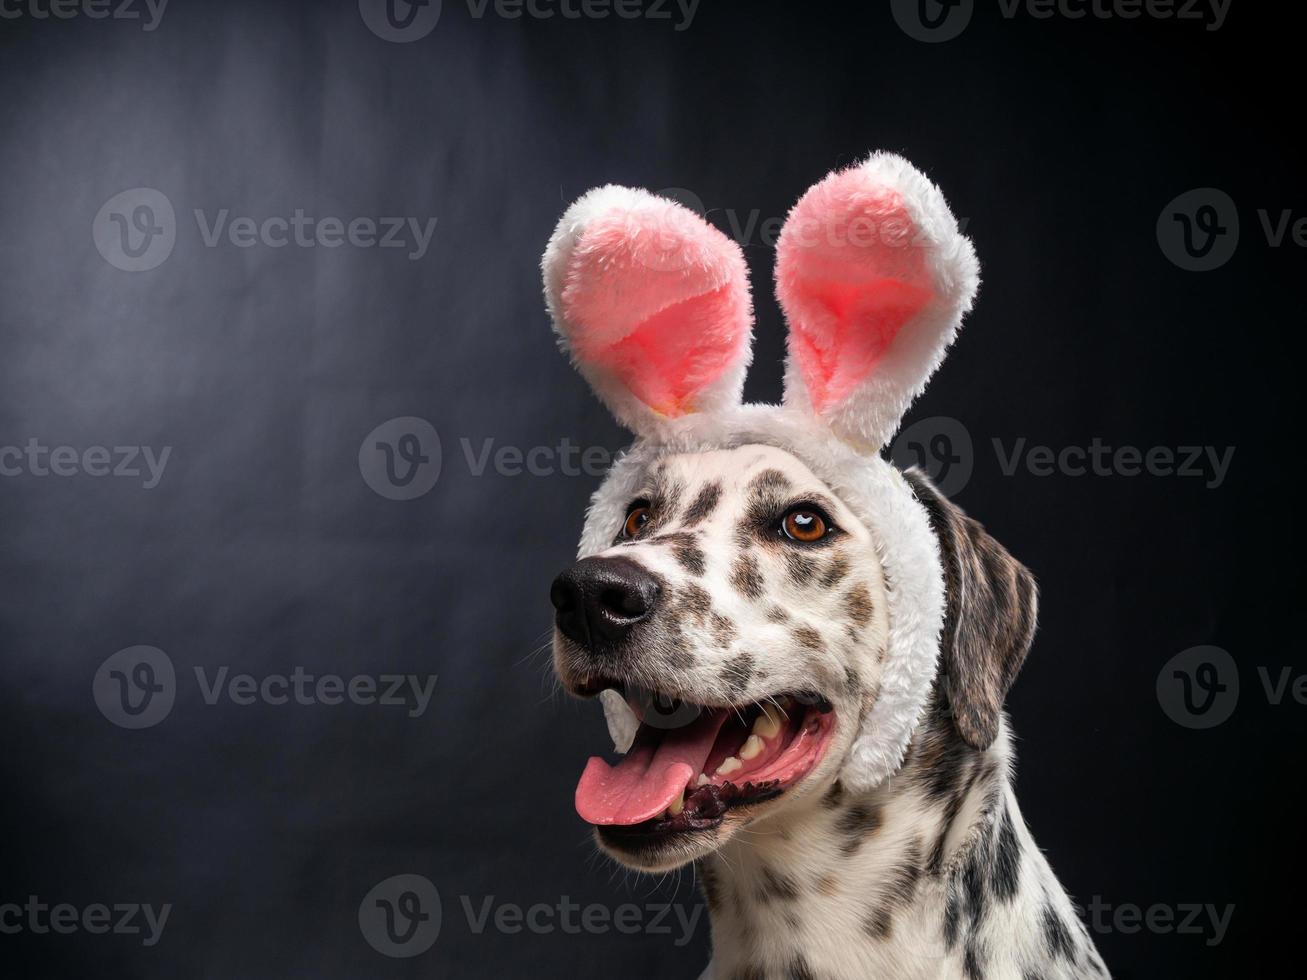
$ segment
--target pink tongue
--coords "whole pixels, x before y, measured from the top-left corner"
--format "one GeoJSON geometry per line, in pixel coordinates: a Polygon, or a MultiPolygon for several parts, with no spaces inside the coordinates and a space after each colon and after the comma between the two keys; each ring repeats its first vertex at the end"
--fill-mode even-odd
{"type": "Polygon", "coordinates": [[[661,815],[700,772],[729,713],[719,710],[704,713],[690,725],[675,729],[663,730],[642,725],[630,750],[614,768],[599,756],[590,759],[576,789],[575,804],[578,814],[587,822],[597,825],[634,825],[661,815]]]}

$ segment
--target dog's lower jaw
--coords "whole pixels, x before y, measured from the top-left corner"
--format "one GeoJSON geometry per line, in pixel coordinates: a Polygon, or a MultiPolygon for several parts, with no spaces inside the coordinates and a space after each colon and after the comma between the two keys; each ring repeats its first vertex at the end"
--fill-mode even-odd
{"type": "Polygon", "coordinates": [[[1109,976],[1082,922],[1024,825],[1010,785],[1009,738],[1005,721],[995,744],[980,752],[958,740],[945,716],[939,715],[920,732],[902,769],[882,787],[857,797],[835,784],[823,797],[760,821],[696,863],[712,923],[713,961],[705,977],[818,977],[840,980],[886,977],[927,980],[1034,975],[1052,978],[1101,978],[1109,976]]]}

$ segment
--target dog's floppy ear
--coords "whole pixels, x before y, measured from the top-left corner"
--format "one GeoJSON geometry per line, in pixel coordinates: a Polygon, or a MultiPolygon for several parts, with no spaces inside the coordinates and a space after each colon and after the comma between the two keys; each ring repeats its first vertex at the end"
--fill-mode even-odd
{"type": "Polygon", "coordinates": [[[941,679],[957,731],[968,745],[980,750],[989,746],[997,735],[1004,699],[1032,645],[1037,620],[1037,588],[1033,575],[976,522],[936,490],[921,472],[913,468],[904,474],[928,513],[931,526],[939,541],[946,586],[946,611],[940,644],[941,679]]]}
{"type": "Polygon", "coordinates": [[[569,207],[558,224],[542,260],[546,302],[562,347],[620,422],[639,435],[650,435],[665,419],[738,405],[750,357],[752,316],[745,260],[739,246],[688,208],[642,190],[609,185],[588,192],[569,207]]]}
{"type": "Polygon", "coordinates": [[[963,236],[940,190],[902,157],[878,152],[857,166],[831,174],[807,191],[788,215],[779,239],[776,278],[777,295],[789,322],[785,402],[820,416],[840,437],[868,452],[876,452],[891,439],[907,409],[941,361],[980,285],[978,265],[970,240],[963,236]]]}

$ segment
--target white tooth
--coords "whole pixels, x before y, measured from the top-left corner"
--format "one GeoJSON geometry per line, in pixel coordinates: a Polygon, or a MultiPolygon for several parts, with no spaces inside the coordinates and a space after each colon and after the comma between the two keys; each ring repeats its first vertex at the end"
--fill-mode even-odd
{"type": "Polygon", "coordinates": [[[739,758],[731,756],[725,759],[719,766],[716,771],[716,775],[727,776],[742,768],[743,764],[739,758]]]}
{"type": "Polygon", "coordinates": [[[698,777],[696,784],[696,787],[700,787],[711,783],[711,778],[702,772],[698,777]]]}
{"type": "Polygon", "coordinates": [[[684,790],[670,805],[667,812],[672,817],[676,817],[682,813],[684,805],[684,790]]]}
{"type": "Polygon", "coordinates": [[[755,758],[763,751],[764,743],[762,739],[756,734],[751,734],[739,750],[739,758],[743,760],[751,760],[755,758]]]}
{"type": "Polygon", "coordinates": [[[629,750],[640,725],[640,721],[628,704],[618,692],[610,688],[600,692],[599,698],[602,704],[610,735],[613,741],[615,751],[624,754],[629,750]]]}
{"type": "Polygon", "coordinates": [[[753,732],[763,738],[772,738],[779,734],[781,727],[781,723],[778,711],[772,705],[768,704],[763,706],[763,711],[754,722],[753,732]]]}

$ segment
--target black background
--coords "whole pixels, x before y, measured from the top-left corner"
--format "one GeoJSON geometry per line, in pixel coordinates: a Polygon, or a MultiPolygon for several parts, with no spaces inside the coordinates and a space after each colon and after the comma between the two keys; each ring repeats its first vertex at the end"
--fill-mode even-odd
{"type": "MultiPolygon", "coordinates": [[[[908,420],[952,416],[974,439],[974,475],[955,498],[1037,573],[1043,589],[1041,635],[1008,704],[1019,739],[1019,798],[1037,840],[1079,903],[1235,905],[1220,945],[1195,935],[1101,932],[1095,938],[1117,977],[1237,977],[1297,922],[1280,884],[1299,848],[1302,706],[1267,702],[1256,668],[1301,670],[1295,556],[1301,247],[1267,245],[1256,211],[1307,213],[1301,189],[1301,27],[1286,6],[1235,2],[1220,31],[1185,21],[1005,18],[984,0],[961,38],[928,45],[905,36],[884,4],[703,3],[692,22],[476,17],[449,0],[433,33],[411,44],[386,43],[368,30],[351,0],[299,4],[173,0],[155,32],[120,20],[0,20],[0,444],[173,446],[162,482],[86,477],[0,477],[0,901],[174,903],[160,944],[120,935],[0,935],[0,972],[7,976],[200,977],[694,976],[708,956],[705,927],[682,949],[667,935],[474,934],[458,902],[697,903],[688,874],[658,882],[629,875],[596,858],[570,802],[585,757],[605,747],[598,709],[550,696],[547,583],[572,556],[593,476],[471,475],[460,444],[622,446],[624,437],[555,350],[540,297],[538,255],[565,204],[600,182],[691,190],[720,227],[779,218],[810,183],[876,147],[901,151],[939,182],[976,242],[986,281],[959,343],[908,420]],[[191,668],[238,673],[437,673],[432,707],[417,719],[394,707],[204,704],[191,668]],[[191,211],[235,215],[437,216],[430,252],[415,262],[393,249],[204,246],[191,211]],[[1004,474],[990,441],[1083,447],[1096,437],[1113,446],[1237,446],[1224,484],[1176,477],[1004,474]],[[444,898],[444,929],[431,950],[409,961],[380,956],[361,937],[357,906],[375,882],[401,872],[428,876],[444,898]],[[95,708],[90,682],[105,657],[135,643],[161,647],[178,668],[178,701],[162,724],[138,732],[115,727],[95,708]],[[426,496],[400,503],[375,494],[359,475],[358,445],[377,424],[406,414],[431,420],[445,447],[440,481],[426,496]],[[1177,726],[1158,705],[1156,676],[1171,656],[1198,644],[1221,645],[1239,662],[1243,691],[1231,720],[1205,732],[1177,726]],[[1196,186],[1222,189],[1237,202],[1243,230],[1235,257],[1215,272],[1182,272],[1159,249],[1154,226],[1168,201],[1196,186]],[[156,270],[124,273],[96,252],[90,223],[110,196],[141,185],[164,192],[178,212],[177,247],[156,270]]],[[[757,228],[745,243],[757,295],[757,345],[748,396],[779,398],[783,328],[770,286],[772,241],[757,228]]]]}

